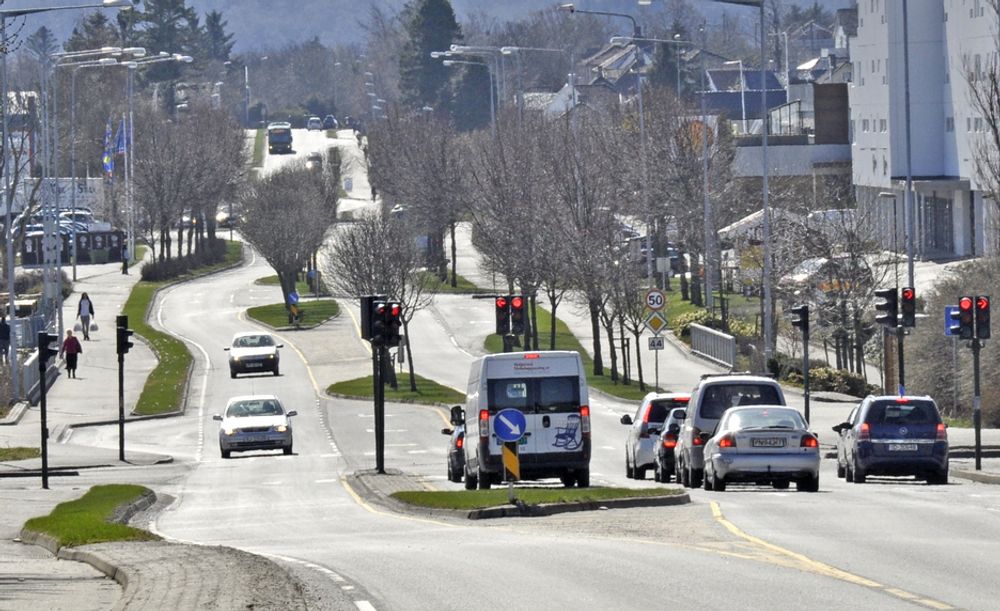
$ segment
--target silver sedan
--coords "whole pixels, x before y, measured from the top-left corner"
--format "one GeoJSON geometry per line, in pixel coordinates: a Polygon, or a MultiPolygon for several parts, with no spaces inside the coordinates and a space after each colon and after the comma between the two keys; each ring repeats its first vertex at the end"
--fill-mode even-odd
{"type": "Polygon", "coordinates": [[[280,449],[287,455],[292,454],[293,446],[292,426],[289,418],[296,415],[295,411],[285,412],[279,400],[274,395],[237,396],[229,400],[224,415],[215,414],[213,420],[220,421],[219,438],[220,450],[222,458],[229,458],[233,451],[280,449]]]}
{"type": "Polygon", "coordinates": [[[818,441],[802,417],[795,409],[782,406],[748,406],[730,408],[724,414],[714,435],[705,442],[705,462],[704,489],[724,492],[729,483],[740,482],[770,485],[777,489],[787,489],[791,481],[795,481],[798,491],[818,492],[820,458],[818,441]]]}

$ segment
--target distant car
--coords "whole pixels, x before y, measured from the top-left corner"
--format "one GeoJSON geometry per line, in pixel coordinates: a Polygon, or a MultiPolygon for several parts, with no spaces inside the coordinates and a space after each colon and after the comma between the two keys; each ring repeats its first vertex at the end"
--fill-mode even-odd
{"type": "Polygon", "coordinates": [[[293,453],[293,436],[290,418],[298,414],[294,411],[285,412],[279,400],[273,395],[236,396],[229,400],[224,414],[213,415],[214,420],[220,421],[219,436],[220,451],[222,458],[230,458],[231,452],[254,450],[281,449],[286,456],[293,453]]]}
{"type": "Polygon", "coordinates": [[[323,157],[322,153],[316,152],[312,152],[307,155],[306,160],[306,165],[308,169],[314,170],[318,170],[322,169],[323,161],[323,157]]]}
{"type": "Polygon", "coordinates": [[[284,345],[276,343],[273,336],[269,333],[257,332],[242,332],[234,335],[231,346],[224,348],[230,352],[229,364],[231,377],[236,378],[238,373],[256,373],[271,372],[274,376],[279,376],[279,356],[278,349],[284,345]]]}
{"type": "Polygon", "coordinates": [[[450,482],[459,483],[463,482],[463,476],[465,463],[464,446],[465,437],[464,416],[464,409],[459,405],[451,407],[451,415],[450,422],[453,428],[442,428],[441,433],[449,436],[449,446],[447,454],[447,477],[450,482]]]}
{"type": "Polygon", "coordinates": [[[239,216],[234,212],[231,216],[228,210],[220,210],[216,216],[216,223],[218,227],[225,228],[231,228],[236,227],[239,223],[239,216]]]}
{"type": "Polygon", "coordinates": [[[338,123],[334,115],[326,115],[323,120],[322,125],[324,129],[338,129],[338,123]]]}
{"type": "Polygon", "coordinates": [[[770,485],[777,489],[786,489],[794,480],[798,491],[818,492],[820,459],[818,438],[808,430],[808,425],[796,409],[772,404],[755,406],[728,408],[722,417],[715,433],[704,444],[704,490],[725,491],[728,484],[736,482],[770,485]]]}
{"type": "Polygon", "coordinates": [[[318,116],[314,116],[307,119],[307,130],[323,130],[323,125],[322,121],[318,116]]]}
{"type": "Polygon", "coordinates": [[[656,451],[657,458],[654,470],[654,480],[663,483],[669,483],[671,478],[675,471],[675,458],[674,453],[681,426],[686,415],[686,408],[679,407],[671,410],[670,414],[664,422],[663,429],[660,434],[656,451]]]}
{"type": "Polygon", "coordinates": [[[626,414],[621,417],[620,423],[630,426],[626,439],[625,448],[626,478],[645,479],[646,471],[655,468],[659,438],[665,421],[673,408],[687,405],[689,398],[688,394],[666,393],[648,393],[643,399],[636,412],[634,419],[626,414]]]}
{"type": "Polygon", "coordinates": [[[868,287],[872,285],[874,278],[871,268],[863,257],[854,257],[847,255],[839,255],[831,258],[821,257],[805,259],[790,272],[779,280],[779,291],[789,296],[804,298],[811,298],[819,302],[825,301],[829,296],[851,290],[854,286],[868,287]]]}
{"type": "Polygon", "coordinates": [[[928,484],[948,484],[949,447],[947,431],[935,402],[928,396],[868,396],[853,412],[849,421],[834,426],[833,430],[840,434],[838,442],[838,474],[843,469],[847,481],[862,484],[869,475],[912,476],[926,480],[928,484]]]}

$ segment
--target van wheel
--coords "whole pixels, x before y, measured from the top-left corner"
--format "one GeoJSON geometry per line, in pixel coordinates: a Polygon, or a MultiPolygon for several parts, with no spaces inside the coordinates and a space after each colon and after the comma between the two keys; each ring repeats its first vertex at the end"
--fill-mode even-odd
{"type": "Polygon", "coordinates": [[[590,473],[589,468],[580,470],[576,474],[576,483],[577,487],[582,488],[588,488],[590,485],[590,473]]]}
{"type": "Polygon", "coordinates": [[[490,490],[491,486],[490,474],[483,472],[480,470],[477,478],[478,480],[478,488],[481,490],[490,490]]]}
{"type": "Polygon", "coordinates": [[[565,473],[560,476],[560,479],[564,487],[569,488],[573,487],[575,482],[575,478],[573,474],[569,473],[565,473]]]}
{"type": "Polygon", "coordinates": [[[638,480],[643,480],[646,478],[646,474],[647,468],[638,468],[638,467],[634,469],[634,478],[638,480]]]}
{"type": "Polygon", "coordinates": [[[467,472],[465,472],[464,481],[464,488],[467,490],[476,490],[478,479],[467,472]]]}

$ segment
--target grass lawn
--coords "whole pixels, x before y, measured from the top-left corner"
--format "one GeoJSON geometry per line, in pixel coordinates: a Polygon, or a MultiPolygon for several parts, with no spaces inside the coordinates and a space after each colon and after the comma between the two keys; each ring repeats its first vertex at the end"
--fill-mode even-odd
{"type": "MultiPolygon", "coordinates": [[[[442,404],[463,404],[465,400],[465,395],[449,387],[443,386],[431,380],[415,375],[418,391],[414,393],[410,391],[410,379],[408,373],[397,373],[398,390],[393,390],[390,386],[385,386],[385,400],[390,401],[407,403],[442,404]]],[[[372,376],[331,384],[327,389],[328,393],[363,399],[370,399],[373,395],[373,381],[372,376]]]]}
{"type": "Polygon", "coordinates": [[[257,167],[261,167],[263,166],[266,143],[266,131],[263,127],[256,130],[254,144],[252,160],[252,166],[257,167]]]}
{"type": "Polygon", "coordinates": [[[40,456],[40,449],[33,447],[7,447],[3,448],[0,448],[0,461],[12,461],[36,458],[40,456]]]}
{"type": "Polygon", "coordinates": [[[429,279],[428,288],[430,292],[437,293],[456,293],[461,294],[491,292],[487,289],[482,289],[477,286],[459,274],[456,279],[457,283],[457,287],[452,287],[450,283],[451,276],[449,271],[448,280],[442,281],[435,275],[430,272],[423,272],[429,279]]]}
{"type": "MultiPolygon", "coordinates": [[[[646,393],[652,391],[652,380],[646,380],[648,388],[644,391],[639,388],[638,382],[634,380],[628,385],[612,382],[609,375],[599,376],[593,375],[593,360],[563,321],[557,318],[556,325],[556,349],[576,351],[581,356],[589,385],[608,394],[627,400],[641,400],[646,393]]],[[[544,307],[538,307],[538,323],[539,345],[541,349],[548,349],[551,325],[550,320],[550,314],[544,307]]],[[[484,346],[487,351],[493,353],[500,353],[503,349],[502,340],[499,335],[492,334],[487,336],[484,346]]],[[[643,360],[649,363],[651,370],[652,356],[643,360]]],[[[605,372],[609,371],[608,363],[605,363],[605,372]]],[[[637,375],[636,370],[633,366],[633,376],[637,375]]]]}
{"type": "Polygon", "coordinates": [[[150,532],[125,525],[112,523],[108,521],[118,507],[136,500],[149,489],[136,485],[109,484],[92,487],[83,497],[57,505],[49,515],[30,519],[24,524],[27,529],[49,535],[56,539],[61,546],[76,546],[109,541],[140,541],[159,540],[157,536],[150,532]]]}
{"type": "MultiPolygon", "coordinates": [[[[618,488],[526,488],[520,489],[515,487],[515,497],[530,505],[549,503],[582,502],[597,502],[613,499],[641,497],[673,496],[680,494],[684,491],[676,488],[646,488],[640,489],[618,488]]],[[[509,504],[507,488],[502,487],[492,490],[460,491],[401,491],[392,493],[393,497],[403,502],[424,507],[451,509],[476,509],[509,504]]]]}
{"type": "MultiPolygon", "coordinates": [[[[300,296],[308,296],[313,295],[313,289],[307,282],[299,280],[296,284],[296,289],[300,296]]],[[[279,286],[279,280],[277,275],[273,275],[260,278],[256,280],[254,284],[268,286],[279,286]]],[[[320,284],[320,294],[325,296],[329,294],[321,279],[320,284]]]]}
{"type": "MultiPolygon", "coordinates": [[[[315,326],[326,320],[339,314],[339,306],[335,299],[320,299],[309,301],[301,301],[300,305],[302,312],[301,324],[307,327],[315,326]]],[[[256,321],[277,328],[289,326],[287,311],[283,303],[264,305],[247,309],[247,316],[256,321]]]]}
{"type": "Polygon", "coordinates": [[[141,262],[149,249],[148,246],[140,244],[136,244],[134,256],[132,260],[129,265],[130,268],[133,267],[141,262]]]}
{"type": "Polygon", "coordinates": [[[242,242],[227,242],[226,259],[221,263],[196,269],[186,275],[163,282],[138,282],[133,289],[123,309],[123,313],[129,317],[129,324],[136,334],[143,337],[152,348],[158,359],[157,366],[148,376],[135,408],[136,414],[147,415],[164,413],[179,410],[192,356],[183,342],[152,327],[146,321],[146,314],[157,290],[166,286],[210,273],[234,264],[242,258],[242,242]]]}

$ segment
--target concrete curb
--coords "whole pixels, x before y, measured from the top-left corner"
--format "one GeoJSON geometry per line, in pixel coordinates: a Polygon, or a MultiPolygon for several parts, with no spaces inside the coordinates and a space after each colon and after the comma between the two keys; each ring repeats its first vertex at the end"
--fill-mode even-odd
{"type": "Polygon", "coordinates": [[[951,469],[950,474],[953,476],[981,483],[990,484],[1000,484],[1000,475],[996,474],[961,470],[951,469]]]}
{"type": "MultiPolygon", "coordinates": [[[[454,404],[435,402],[424,402],[412,400],[396,399],[390,399],[388,403],[396,403],[432,407],[451,408],[454,404]]],[[[372,397],[364,397],[349,395],[345,395],[338,393],[329,393],[324,390],[324,395],[329,398],[358,401],[372,401],[372,397]]]]}
{"type": "Polygon", "coordinates": [[[18,424],[23,415],[31,405],[26,401],[18,401],[3,419],[0,419],[0,426],[9,426],[18,424]]]}

